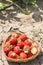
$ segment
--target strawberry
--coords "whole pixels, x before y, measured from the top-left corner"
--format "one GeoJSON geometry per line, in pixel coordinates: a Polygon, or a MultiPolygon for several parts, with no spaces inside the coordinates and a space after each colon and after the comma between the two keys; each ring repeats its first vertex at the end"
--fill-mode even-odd
{"type": "Polygon", "coordinates": [[[20,46],[18,47],[23,48],[24,45],[22,41],[20,40],[18,40],[17,46],[20,46]]]}
{"type": "Polygon", "coordinates": [[[33,56],[33,55],[30,51],[28,54],[28,58],[33,56]]]}
{"type": "Polygon", "coordinates": [[[23,59],[27,58],[27,54],[23,52],[20,53],[20,58],[23,59]]]}
{"type": "Polygon", "coordinates": [[[9,56],[7,57],[14,58],[18,59],[18,55],[12,51],[9,51],[8,55],[9,56]]]}
{"type": "Polygon", "coordinates": [[[31,52],[33,55],[37,53],[38,50],[36,46],[32,46],[31,48],[31,52]]]}
{"type": "Polygon", "coordinates": [[[23,50],[25,53],[29,53],[30,50],[28,45],[25,45],[23,49],[23,50]]]}
{"type": "Polygon", "coordinates": [[[13,36],[12,36],[10,40],[10,44],[14,45],[15,44],[17,43],[17,38],[13,36]]]}
{"type": "Polygon", "coordinates": [[[13,45],[4,45],[3,49],[5,53],[7,53],[11,50],[13,50],[13,45]]]}
{"type": "Polygon", "coordinates": [[[24,41],[24,45],[28,45],[31,46],[32,44],[31,40],[28,39],[24,41]]]}
{"type": "Polygon", "coordinates": [[[12,33],[12,37],[13,36],[17,38],[19,37],[17,33],[13,32],[15,33],[12,33]]]}
{"type": "Polygon", "coordinates": [[[28,37],[24,34],[21,34],[23,35],[20,35],[18,39],[23,40],[21,41],[25,41],[27,38],[28,37]]]}
{"type": "Polygon", "coordinates": [[[15,46],[17,47],[14,47],[14,51],[17,55],[18,54],[22,51],[21,50],[19,46],[15,46]]]}

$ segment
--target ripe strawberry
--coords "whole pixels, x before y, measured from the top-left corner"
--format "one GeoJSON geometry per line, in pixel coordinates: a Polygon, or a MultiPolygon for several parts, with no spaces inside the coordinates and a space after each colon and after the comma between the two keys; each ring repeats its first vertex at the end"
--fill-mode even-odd
{"type": "Polygon", "coordinates": [[[31,40],[28,39],[24,41],[24,45],[28,45],[31,46],[32,44],[31,40]]]}
{"type": "Polygon", "coordinates": [[[30,51],[28,54],[28,58],[33,56],[33,55],[30,51]]]}
{"type": "Polygon", "coordinates": [[[12,51],[9,51],[8,55],[9,56],[7,57],[14,58],[18,59],[18,55],[12,51]]]}
{"type": "Polygon", "coordinates": [[[17,54],[19,54],[21,51],[19,46],[15,46],[17,47],[14,47],[14,52],[17,54]]]}
{"type": "Polygon", "coordinates": [[[13,45],[4,45],[3,49],[5,53],[7,53],[11,50],[13,50],[13,45]]]}
{"type": "Polygon", "coordinates": [[[23,59],[27,58],[27,54],[23,52],[20,53],[20,58],[23,59]]]}
{"type": "Polygon", "coordinates": [[[20,40],[18,40],[17,46],[20,46],[18,47],[23,48],[24,45],[22,41],[20,40]]]}
{"type": "Polygon", "coordinates": [[[17,38],[13,36],[12,36],[10,40],[10,44],[14,45],[15,44],[17,43],[17,38]]]}
{"type": "Polygon", "coordinates": [[[12,32],[12,36],[16,37],[17,38],[18,38],[18,34],[14,32],[13,34],[12,32]]]}
{"type": "Polygon", "coordinates": [[[31,52],[33,55],[37,53],[38,50],[36,46],[32,46],[31,48],[31,52]]]}
{"type": "Polygon", "coordinates": [[[28,45],[25,45],[23,49],[23,50],[25,53],[29,53],[30,50],[28,45]]]}
{"type": "Polygon", "coordinates": [[[28,38],[27,37],[25,34],[23,34],[19,36],[21,37],[17,38],[21,40],[24,41],[28,38]]]}

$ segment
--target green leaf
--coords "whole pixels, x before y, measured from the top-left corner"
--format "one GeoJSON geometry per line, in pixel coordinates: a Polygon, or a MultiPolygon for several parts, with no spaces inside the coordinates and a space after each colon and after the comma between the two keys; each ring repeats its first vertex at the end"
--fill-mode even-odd
{"type": "Polygon", "coordinates": [[[10,49],[10,45],[8,45],[6,46],[8,50],[10,49]]]}
{"type": "Polygon", "coordinates": [[[7,4],[2,4],[2,6],[0,6],[0,10],[5,8],[6,6],[7,8],[7,4]]]}

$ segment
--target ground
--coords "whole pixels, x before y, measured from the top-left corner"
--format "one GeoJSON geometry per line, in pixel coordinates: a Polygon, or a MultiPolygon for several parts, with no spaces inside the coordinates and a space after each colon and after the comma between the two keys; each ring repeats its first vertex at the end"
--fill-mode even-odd
{"type": "Polygon", "coordinates": [[[20,63],[20,65],[43,65],[43,0],[41,1],[40,1],[37,8],[33,8],[29,6],[29,7],[32,12],[28,15],[26,15],[20,12],[16,11],[15,10],[14,6],[10,6],[12,7],[6,9],[6,10],[0,12],[0,65],[16,65],[14,64],[19,65],[19,63],[14,63],[8,62],[5,58],[1,49],[2,49],[2,46],[3,42],[10,33],[14,31],[17,31],[25,33],[27,36],[38,41],[39,42],[41,42],[39,44],[41,48],[41,51],[39,56],[34,60],[27,63],[20,63]]]}

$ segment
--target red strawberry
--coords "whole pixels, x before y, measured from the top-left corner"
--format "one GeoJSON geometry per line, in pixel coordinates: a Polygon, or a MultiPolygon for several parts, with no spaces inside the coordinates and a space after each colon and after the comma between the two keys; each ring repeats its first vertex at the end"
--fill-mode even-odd
{"type": "Polygon", "coordinates": [[[20,58],[23,59],[27,58],[27,54],[23,52],[20,53],[20,58]]]}
{"type": "Polygon", "coordinates": [[[3,49],[5,53],[7,53],[11,50],[13,50],[13,46],[11,45],[4,45],[3,49]]]}
{"type": "Polygon", "coordinates": [[[30,46],[30,50],[35,47],[38,47],[36,46],[30,46]]]}
{"type": "Polygon", "coordinates": [[[13,34],[12,32],[12,36],[16,37],[17,38],[18,38],[18,34],[14,32],[13,34]]]}
{"type": "Polygon", "coordinates": [[[31,46],[32,44],[31,40],[27,39],[29,40],[25,40],[24,43],[24,45],[28,45],[31,46]]]}
{"type": "Polygon", "coordinates": [[[17,54],[19,54],[21,51],[19,46],[15,46],[17,47],[14,47],[14,52],[17,54]]]}
{"type": "Polygon", "coordinates": [[[17,38],[21,40],[24,41],[28,38],[27,37],[25,34],[23,34],[19,36],[21,37],[17,38]]]}
{"type": "Polygon", "coordinates": [[[12,36],[10,40],[10,44],[14,45],[15,44],[17,43],[17,38],[13,36],[12,36]]]}
{"type": "Polygon", "coordinates": [[[24,45],[22,41],[20,40],[18,40],[17,46],[20,46],[18,47],[23,48],[24,45]]]}
{"type": "Polygon", "coordinates": [[[28,54],[28,58],[33,56],[33,55],[30,51],[28,54]]]}
{"type": "Polygon", "coordinates": [[[25,53],[29,53],[30,50],[28,45],[25,45],[23,49],[23,50],[25,53]]]}
{"type": "Polygon", "coordinates": [[[18,55],[12,51],[9,51],[8,55],[9,56],[7,57],[14,58],[18,59],[18,55]]]}
{"type": "Polygon", "coordinates": [[[13,50],[14,46],[12,45],[10,45],[10,50],[13,50]]]}

